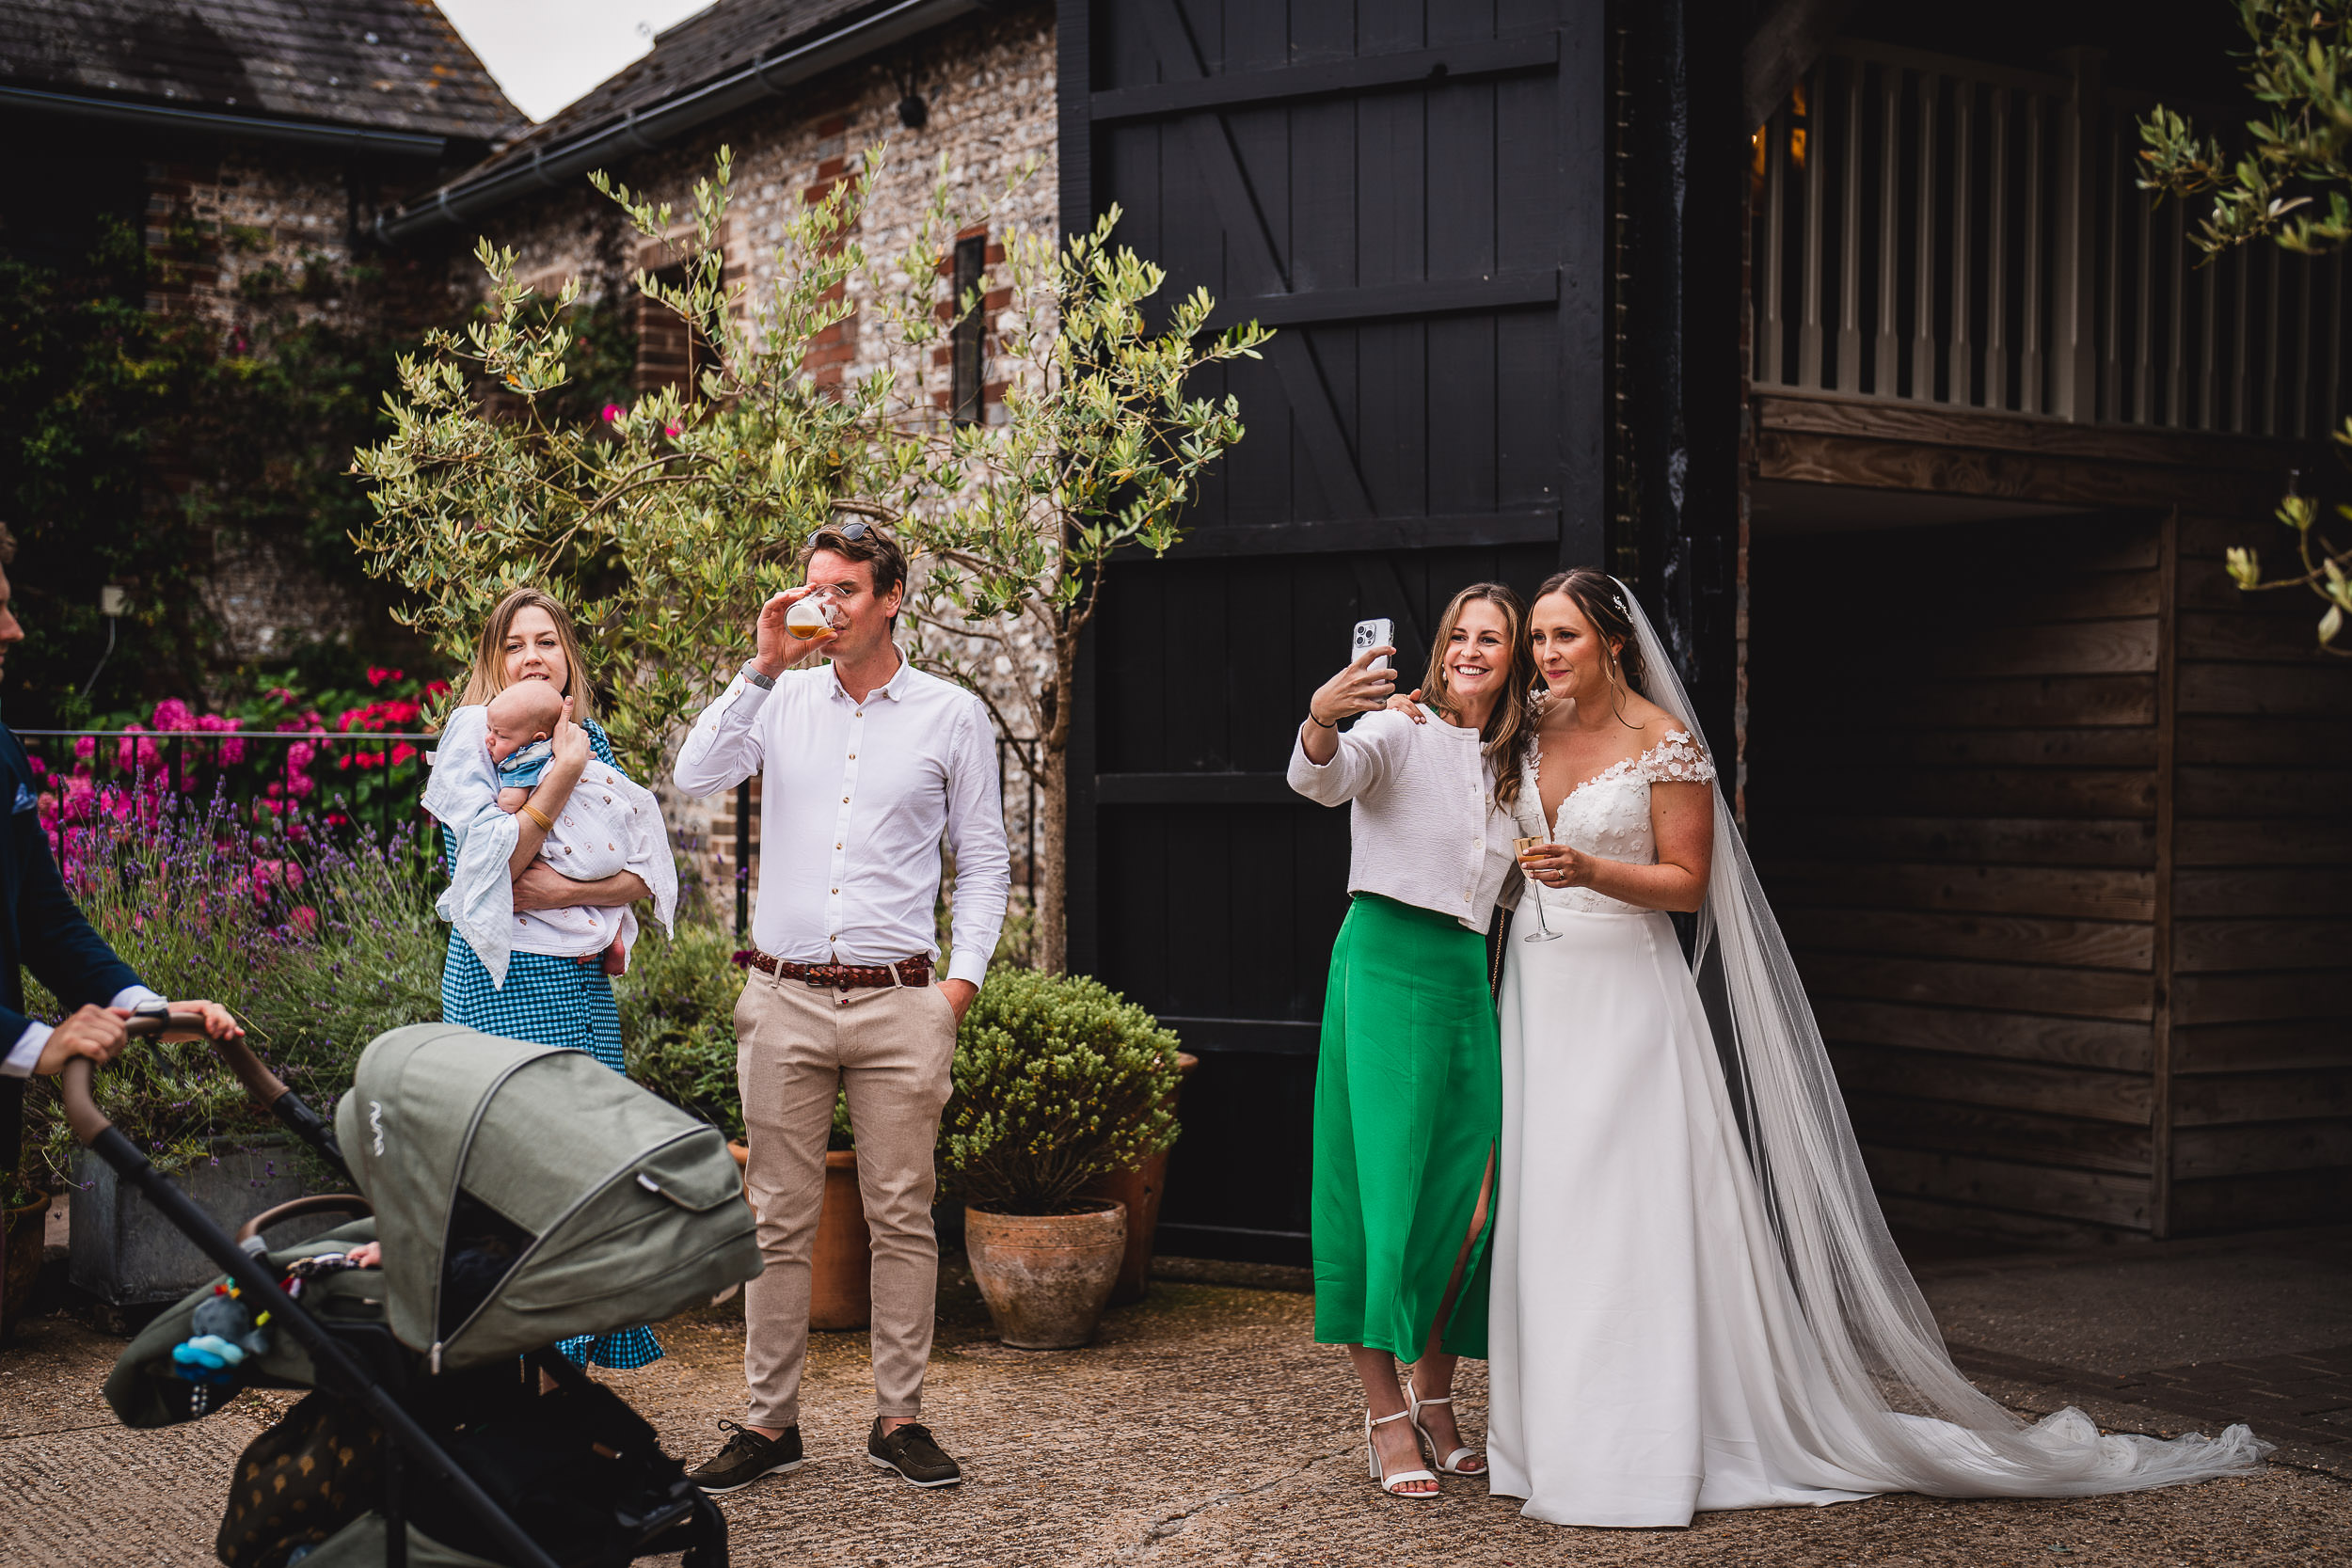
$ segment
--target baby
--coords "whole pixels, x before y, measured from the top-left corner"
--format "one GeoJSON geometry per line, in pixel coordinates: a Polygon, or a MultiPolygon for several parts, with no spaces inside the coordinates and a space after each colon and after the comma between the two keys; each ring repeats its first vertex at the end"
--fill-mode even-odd
{"type": "Polygon", "coordinates": [[[486,735],[489,753],[499,771],[500,786],[496,799],[498,809],[509,815],[519,813],[552,757],[552,734],[564,712],[564,698],[549,682],[535,680],[516,681],[493,697],[485,706],[486,735]]]}
{"type": "Polygon", "coordinates": [[[589,759],[560,805],[530,800],[552,762],[552,738],[567,721],[564,697],[548,680],[512,682],[485,704],[461,705],[447,719],[422,803],[449,834],[452,879],[436,903],[437,913],[454,924],[498,989],[502,987],[515,951],[593,961],[601,953],[608,972],[618,974],[638,931],[637,917],[626,904],[516,909],[509,865],[524,817],[546,832],[538,858],[571,882],[593,883],[631,872],[651,891],[657,921],[666,929],[673,918],[676,890],[675,862],[658,801],[610,760],[589,759]]]}
{"type": "MultiPolygon", "coordinates": [[[[485,742],[497,774],[496,809],[509,816],[520,814],[553,757],[552,734],[565,715],[564,698],[549,682],[525,679],[509,685],[484,705],[485,742]]],[[[614,770],[598,764],[577,786],[544,842],[540,860],[572,880],[598,880],[627,867],[631,843],[641,825],[629,818],[651,801],[620,797],[614,770]]],[[[612,976],[625,973],[634,921],[627,918],[603,955],[603,969],[612,976]]],[[[545,916],[552,924],[573,919],[575,911],[555,911],[545,916]]]]}

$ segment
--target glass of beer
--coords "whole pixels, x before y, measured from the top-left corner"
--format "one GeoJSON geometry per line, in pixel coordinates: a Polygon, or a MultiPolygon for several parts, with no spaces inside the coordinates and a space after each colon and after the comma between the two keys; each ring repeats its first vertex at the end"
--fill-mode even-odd
{"type": "MultiPolygon", "coordinates": [[[[1523,941],[1533,942],[1556,939],[1561,934],[1549,931],[1544,914],[1542,896],[1543,884],[1537,882],[1531,874],[1526,878],[1531,895],[1534,897],[1539,929],[1523,937],[1523,941]]],[[[1548,847],[1549,841],[1544,838],[1532,836],[1514,838],[1515,853],[1520,857],[1548,847]]]]}
{"type": "Polygon", "coordinates": [[[793,604],[787,612],[786,627],[789,634],[803,641],[815,638],[829,630],[837,629],[837,614],[830,590],[821,588],[793,604]]]}

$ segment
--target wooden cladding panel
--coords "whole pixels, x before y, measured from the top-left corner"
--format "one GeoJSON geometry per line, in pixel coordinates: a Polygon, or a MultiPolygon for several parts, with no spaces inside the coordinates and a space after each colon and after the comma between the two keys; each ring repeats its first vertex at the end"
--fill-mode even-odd
{"type": "Polygon", "coordinates": [[[2309,1119],[2267,1124],[2253,1137],[2238,1127],[2180,1129],[2174,1133],[2172,1167],[2175,1181],[2275,1172],[2302,1171],[2352,1165],[2352,1123],[2339,1112],[2328,1119],[2309,1119]]]}
{"type": "Polygon", "coordinates": [[[1787,923],[1790,911],[1810,905],[1931,911],[1962,911],[2092,920],[2149,922],[2153,914],[2153,874],[2141,870],[2006,865],[1767,861],[1761,869],[1787,923]]]}
{"type": "Polygon", "coordinates": [[[2104,1072],[1920,1052],[1841,1047],[1833,1047],[1831,1053],[1842,1089],[1977,1106],[2036,1112],[2148,1128],[2152,1102],[2149,1076],[2143,1072],[2104,1072]]]}
{"type": "Polygon", "coordinates": [[[2175,929],[2175,968],[2182,973],[2303,970],[2343,971],[2352,951],[2352,921],[2296,918],[2283,920],[2180,921],[2175,929]]]}
{"type": "Polygon", "coordinates": [[[2179,1023],[2190,1024],[2304,1019],[2339,1020],[2352,1026],[2352,988],[2345,987],[2341,972],[2185,974],[2177,978],[2174,987],[2174,1013],[2179,1023]]]}
{"type": "Polygon", "coordinates": [[[2197,1027],[2176,1027],[2172,1035],[2175,1075],[2216,1074],[2327,1067],[2352,1067],[2352,1028],[2335,1020],[2289,1020],[2242,1022],[2197,1027]]]}
{"type": "Polygon", "coordinates": [[[2318,602],[2299,589],[2247,595],[2229,581],[2219,557],[2230,545],[2252,545],[2281,565],[2285,532],[2255,512],[2180,519],[2178,746],[2171,1113],[2172,1227],[2176,1234],[2341,1218],[2352,1182],[2352,662],[2322,656],[2312,645],[2318,602]]]}
{"type": "Polygon", "coordinates": [[[1871,535],[1867,572],[1937,583],[1933,593],[1899,599],[1868,595],[1848,541],[1786,538],[1760,546],[1751,624],[1749,795],[1752,843],[1812,999],[1883,1197],[1918,1222],[2012,1231],[2018,1225],[2132,1230],[2149,1225],[2153,1164],[2158,672],[2162,628],[2157,526],[2147,517],[2046,520],[2007,535],[1972,527],[1871,535]],[[1864,711],[1825,755],[1806,727],[1776,731],[1769,599],[1775,558],[1786,556],[1817,594],[1857,573],[1843,601],[1872,603],[1853,635],[1872,655],[1851,673],[1852,699],[1864,711]],[[2011,548],[2038,562],[2029,584],[1963,565],[2011,548]]]}
{"type": "Polygon", "coordinates": [[[1906,728],[2035,728],[2153,724],[2155,717],[2155,681],[2153,675],[2053,675],[1996,681],[1958,679],[1915,685],[1895,699],[1898,710],[1878,715],[1878,721],[1906,728]]]}
{"type": "Polygon", "coordinates": [[[2338,660],[2328,665],[2186,662],[2181,667],[2179,708],[2184,715],[2199,714],[2309,717],[2341,716],[2346,707],[2346,682],[2352,680],[2352,669],[2338,660]]]}
{"type": "Polygon", "coordinates": [[[1815,1013],[1823,1037],[1834,1047],[1897,1047],[2145,1074],[2151,1065],[2151,1034],[2147,1024],[2117,1021],[2057,1018],[1826,997],[1814,999],[1815,1013]]]}
{"type": "Polygon", "coordinates": [[[2145,922],[2089,922],[1993,914],[1918,913],[1899,909],[1790,909],[1781,920],[1791,945],[1814,951],[1837,951],[2005,960],[2028,951],[2048,963],[2147,972],[2152,964],[2152,927],[2145,922]]]}
{"type": "Polygon", "coordinates": [[[2329,1069],[2185,1077],[2174,1086],[2176,1125],[2205,1127],[2251,1122],[2279,1122],[2321,1117],[2352,1117],[2352,1069],[2341,1068],[2329,1069]]]}
{"type": "Polygon", "coordinates": [[[2000,635],[1946,647],[1931,655],[1926,673],[1939,676],[1963,676],[1971,679],[2135,673],[2155,670],[2158,623],[2153,615],[2134,619],[2081,621],[2010,629],[2000,635]]]}
{"type": "Polygon", "coordinates": [[[2284,829],[2275,822],[2260,819],[2180,822],[2176,832],[2176,857],[2181,867],[2352,866],[2352,820],[2339,817],[2300,820],[2284,829]]]}
{"type": "Polygon", "coordinates": [[[2139,1175],[2150,1169],[2151,1137],[2148,1126],[1875,1093],[1848,1084],[1844,1095],[1858,1139],[1867,1144],[1988,1157],[2030,1164],[2045,1164],[2058,1150],[2072,1168],[2139,1175]]]}
{"type": "Polygon", "coordinates": [[[2175,1183],[2171,1199],[2174,1234],[2216,1233],[2323,1223],[2339,1223],[2352,1208],[2352,1165],[2329,1169],[2284,1172],[2175,1183]]]}
{"type": "Polygon", "coordinates": [[[2329,718],[2230,715],[2183,715],[2178,723],[2178,756],[2184,764],[2352,768],[2352,728],[2340,716],[2329,718]]]}
{"type": "Polygon", "coordinates": [[[1982,1208],[2066,1222],[2086,1223],[2144,1232],[2149,1227],[2151,1180],[2147,1173],[2103,1172],[1879,1144],[1864,1144],[1864,1161],[1879,1192],[1898,1198],[1927,1199],[1963,1209],[1982,1208]]]}
{"type": "Polygon", "coordinates": [[[2153,868],[2156,856],[2153,820],[2096,821],[1996,817],[1981,818],[1790,815],[1767,816],[1761,801],[1769,792],[1752,784],[1751,832],[1759,859],[1798,852],[1840,864],[1871,863],[1888,861],[1947,863],[1969,871],[2069,867],[2153,868]]]}
{"type": "Polygon", "coordinates": [[[2146,1021],[2153,1017],[2153,987],[2148,974],[2019,963],[1994,963],[1816,952],[1799,949],[1794,954],[1811,994],[2075,1017],[2146,1021]]]}

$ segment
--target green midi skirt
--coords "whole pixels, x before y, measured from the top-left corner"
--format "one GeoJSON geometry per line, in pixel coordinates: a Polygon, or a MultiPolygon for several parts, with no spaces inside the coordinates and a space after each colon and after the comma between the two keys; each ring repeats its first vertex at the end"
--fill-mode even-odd
{"type": "MultiPolygon", "coordinates": [[[[1501,1074],[1498,1023],[1487,979],[1486,940],[1444,915],[1374,895],[1358,895],[1335,942],[1327,994],[1316,1082],[1311,1224],[1317,1341],[1380,1348],[1410,1362],[1424,1349],[1476,1210],[1482,1180],[1501,1132],[1501,1074]]],[[[1481,1358],[1486,1356],[1489,1220],[1476,1242],[1440,1345],[1447,1353],[1481,1358]]]]}

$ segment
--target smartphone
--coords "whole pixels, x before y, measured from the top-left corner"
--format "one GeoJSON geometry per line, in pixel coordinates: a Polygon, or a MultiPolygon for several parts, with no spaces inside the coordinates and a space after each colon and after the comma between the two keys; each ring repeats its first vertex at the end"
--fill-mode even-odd
{"type": "MultiPolygon", "coordinates": [[[[1349,657],[1351,662],[1370,648],[1380,646],[1393,647],[1393,622],[1388,618],[1372,618],[1359,622],[1354,628],[1349,657]]],[[[1390,655],[1383,655],[1369,662],[1368,670],[1388,670],[1391,666],[1390,655]]]]}

